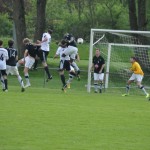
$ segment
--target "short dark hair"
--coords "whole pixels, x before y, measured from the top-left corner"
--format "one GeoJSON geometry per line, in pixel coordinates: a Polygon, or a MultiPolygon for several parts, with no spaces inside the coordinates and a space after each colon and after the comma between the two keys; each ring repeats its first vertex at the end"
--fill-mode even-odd
{"type": "Polygon", "coordinates": [[[13,40],[9,40],[8,42],[8,46],[11,47],[14,45],[14,41],[13,40]]]}
{"type": "Polygon", "coordinates": [[[137,58],[134,56],[131,57],[131,58],[136,61],[137,61],[137,58]]]}
{"type": "Polygon", "coordinates": [[[53,30],[49,29],[48,32],[50,34],[54,33],[53,32],[53,30]]]}
{"type": "Polygon", "coordinates": [[[3,41],[1,39],[0,41],[0,46],[4,45],[3,44],[3,41]]]}

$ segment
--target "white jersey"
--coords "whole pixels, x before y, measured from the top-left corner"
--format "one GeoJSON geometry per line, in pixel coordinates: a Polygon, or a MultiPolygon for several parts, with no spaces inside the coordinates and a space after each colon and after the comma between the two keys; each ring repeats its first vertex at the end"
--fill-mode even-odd
{"type": "Polygon", "coordinates": [[[8,53],[6,49],[2,48],[0,48],[0,70],[6,70],[6,61],[8,58],[8,53]]]}
{"type": "Polygon", "coordinates": [[[68,55],[64,57],[62,57],[62,55],[66,49],[67,48],[62,48],[61,46],[59,47],[58,48],[56,52],[57,53],[55,54],[60,56],[60,60],[70,60],[70,59],[69,55],[68,55]]]}
{"type": "Polygon", "coordinates": [[[46,37],[47,39],[48,40],[42,43],[41,44],[41,49],[44,51],[50,51],[49,45],[51,41],[51,35],[48,33],[44,33],[42,37],[42,42],[46,37]]]}

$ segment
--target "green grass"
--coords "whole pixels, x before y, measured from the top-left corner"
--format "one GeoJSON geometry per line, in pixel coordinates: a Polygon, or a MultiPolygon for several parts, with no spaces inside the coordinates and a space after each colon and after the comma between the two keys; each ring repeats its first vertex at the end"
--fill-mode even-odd
{"type": "Polygon", "coordinates": [[[134,96],[126,97],[121,97],[120,95],[114,94],[87,94],[85,90],[81,91],[76,88],[71,89],[65,94],[58,89],[40,88],[36,88],[32,87],[27,89],[25,93],[20,93],[20,88],[16,86],[10,86],[10,89],[8,93],[1,93],[0,104],[0,150],[72,150],[149,150],[150,144],[150,118],[149,120],[150,112],[150,103],[141,96],[133,97],[134,96]]]}

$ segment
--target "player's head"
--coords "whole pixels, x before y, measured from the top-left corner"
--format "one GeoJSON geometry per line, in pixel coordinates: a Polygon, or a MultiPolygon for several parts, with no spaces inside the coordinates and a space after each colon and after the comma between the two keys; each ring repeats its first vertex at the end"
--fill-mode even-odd
{"type": "Polygon", "coordinates": [[[100,49],[97,48],[95,51],[95,54],[98,58],[100,55],[100,49]]]}
{"type": "Polygon", "coordinates": [[[53,30],[49,29],[48,32],[50,34],[54,33],[53,32],[53,30]]]}
{"type": "Polygon", "coordinates": [[[30,39],[29,38],[25,38],[24,37],[23,42],[25,45],[29,43],[30,43],[30,39]]]}
{"type": "Polygon", "coordinates": [[[8,42],[8,46],[11,47],[13,47],[14,43],[14,41],[13,40],[9,40],[8,42]]]}
{"type": "Polygon", "coordinates": [[[0,41],[0,46],[4,45],[3,44],[3,41],[1,39],[0,41]]]}
{"type": "Polygon", "coordinates": [[[67,44],[65,40],[63,38],[59,44],[59,46],[62,46],[60,47],[65,48],[67,44]]]}
{"type": "Polygon", "coordinates": [[[137,59],[137,58],[133,56],[131,57],[130,58],[130,62],[132,63],[138,60],[137,59]]]}

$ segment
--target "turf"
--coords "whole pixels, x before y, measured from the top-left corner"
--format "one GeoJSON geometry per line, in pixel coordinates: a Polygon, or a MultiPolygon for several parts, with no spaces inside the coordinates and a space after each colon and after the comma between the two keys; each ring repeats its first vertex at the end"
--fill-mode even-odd
{"type": "Polygon", "coordinates": [[[84,87],[82,91],[75,88],[68,90],[67,93],[62,93],[60,89],[40,88],[31,87],[27,89],[25,93],[21,93],[19,86],[9,86],[10,89],[8,93],[0,93],[0,150],[149,150],[150,146],[150,118],[149,120],[150,112],[150,102],[146,100],[143,96],[137,96],[121,97],[120,94],[112,94],[108,93],[98,94],[91,93],[91,94],[86,93],[84,87]]]}

